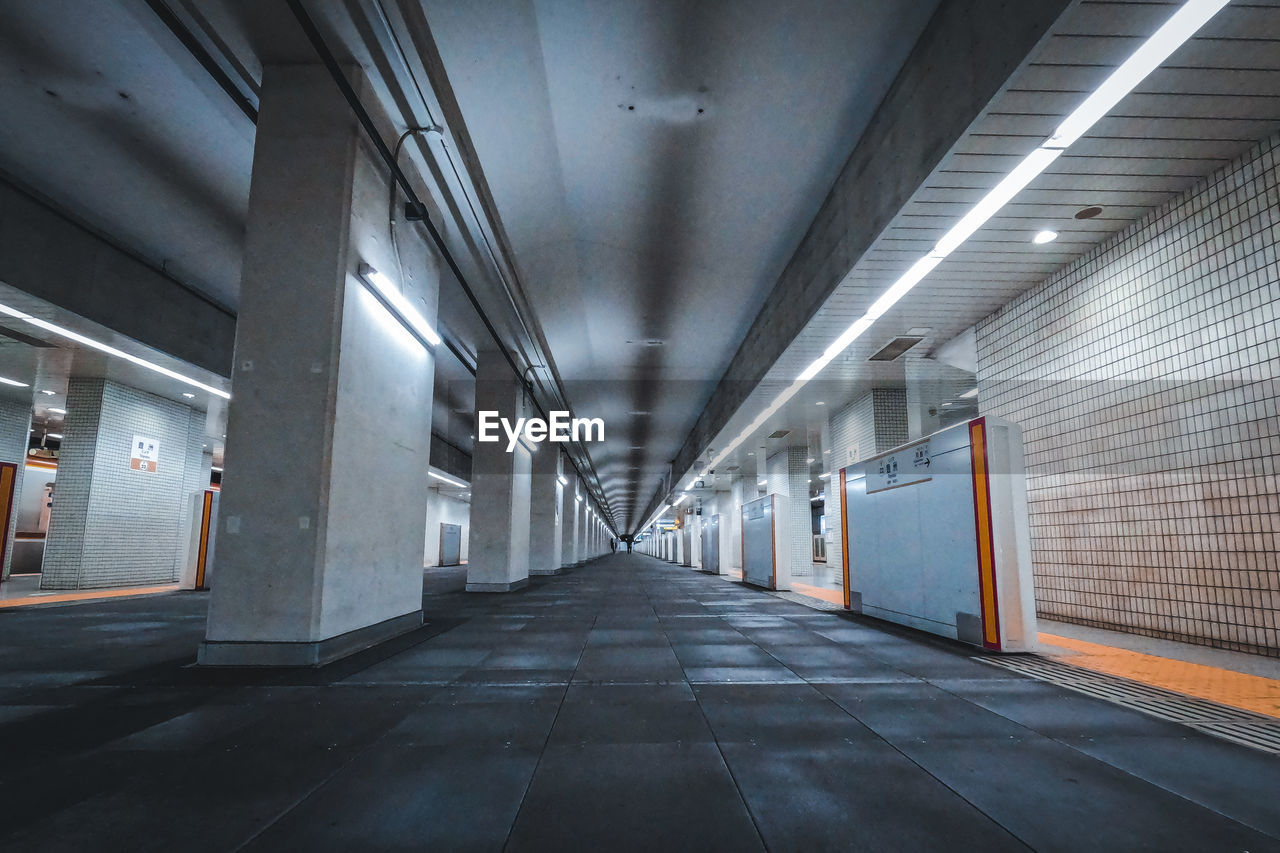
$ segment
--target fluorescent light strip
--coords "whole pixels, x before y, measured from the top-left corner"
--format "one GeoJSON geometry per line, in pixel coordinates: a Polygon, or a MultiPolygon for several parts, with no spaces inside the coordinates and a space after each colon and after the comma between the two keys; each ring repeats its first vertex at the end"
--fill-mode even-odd
{"type": "Polygon", "coordinates": [[[569,481],[562,475],[557,475],[557,479],[561,486],[569,486],[569,481]]]}
{"type": "Polygon", "coordinates": [[[63,438],[63,435],[59,433],[46,433],[47,437],[60,440],[63,438]]]}
{"type": "Polygon", "coordinates": [[[4,377],[0,377],[0,384],[16,387],[29,387],[29,383],[26,383],[4,377]]]}
{"type": "Polygon", "coordinates": [[[125,360],[224,399],[230,399],[231,395],[224,391],[201,382],[154,363],[78,333],[4,305],[0,305],[0,313],[19,319],[59,336],[125,360]]]}
{"type": "Polygon", "coordinates": [[[444,482],[449,485],[461,488],[468,488],[467,484],[465,483],[437,473],[433,471],[428,471],[428,475],[431,477],[444,482]]]}
{"type": "Polygon", "coordinates": [[[855,322],[815,360],[800,373],[795,382],[718,454],[708,470],[724,460],[806,384],[814,378],[889,309],[1047,168],[1099,120],[1231,0],[1189,0],[1070,115],[1059,126],[1052,137],[1026,157],[934,245],[934,249],[914,264],[855,322]]]}
{"type": "Polygon", "coordinates": [[[1168,21],[1149,38],[1061,123],[1046,143],[1046,147],[1064,149],[1073,144],[1224,7],[1230,0],[1188,0],[1168,21]]]}
{"type": "Polygon", "coordinates": [[[428,347],[437,346],[443,341],[431,325],[404,296],[387,276],[367,264],[360,264],[359,275],[373,293],[403,326],[428,347]]]}

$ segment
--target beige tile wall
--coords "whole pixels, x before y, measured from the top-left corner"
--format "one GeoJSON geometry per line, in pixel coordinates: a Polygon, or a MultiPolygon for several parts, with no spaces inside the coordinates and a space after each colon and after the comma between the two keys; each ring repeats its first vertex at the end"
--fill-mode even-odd
{"type": "Polygon", "coordinates": [[[1276,320],[1280,307],[1280,140],[1274,138],[988,318],[978,326],[980,404],[983,413],[1004,416],[1021,425],[1026,443],[1037,601],[1041,615],[1072,622],[1280,657],[1280,489],[1278,485],[1280,336],[1276,320]]]}

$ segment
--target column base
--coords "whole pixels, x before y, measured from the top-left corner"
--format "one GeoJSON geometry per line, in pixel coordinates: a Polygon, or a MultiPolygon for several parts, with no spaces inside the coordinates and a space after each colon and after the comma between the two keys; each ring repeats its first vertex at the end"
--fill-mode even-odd
{"type": "Polygon", "coordinates": [[[323,640],[300,642],[216,641],[203,640],[198,650],[197,665],[216,667],[313,667],[323,665],[363,650],[423,626],[423,612],[419,610],[323,640]]]}
{"type": "Polygon", "coordinates": [[[530,570],[530,576],[553,576],[561,573],[561,568],[554,568],[552,569],[542,569],[530,570]]]}
{"type": "Polygon", "coordinates": [[[507,582],[468,582],[466,585],[466,592],[474,592],[495,593],[516,591],[527,586],[529,582],[527,577],[515,581],[507,582]]]}

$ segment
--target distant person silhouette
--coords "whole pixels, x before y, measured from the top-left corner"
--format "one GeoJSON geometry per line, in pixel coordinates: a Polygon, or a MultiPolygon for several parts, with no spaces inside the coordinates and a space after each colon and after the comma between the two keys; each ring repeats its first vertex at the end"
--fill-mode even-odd
{"type": "Polygon", "coordinates": [[[625,540],[626,550],[628,554],[632,554],[632,544],[633,546],[632,540],[629,538],[625,540]]]}
{"type": "Polygon", "coordinates": [[[610,542],[611,551],[616,554],[618,545],[617,539],[611,537],[610,542]]]}

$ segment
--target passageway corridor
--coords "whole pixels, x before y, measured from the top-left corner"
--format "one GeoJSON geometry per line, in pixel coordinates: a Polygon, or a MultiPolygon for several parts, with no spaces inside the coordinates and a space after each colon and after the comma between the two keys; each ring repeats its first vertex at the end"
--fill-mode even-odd
{"type": "Polygon", "coordinates": [[[0,613],[0,692],[4,707],[0,793],[6,805],[0,848],[8,850],[308,850],[321,849],[754,850],[1280,850],[1280,802],[1257,792],[1280,790],[1277,759],[988,665],[966,647],[841,613],[816,611],[780,597],[639,555],[617,554],[502,596],[465,595],[460,572],[429,571],[423,630],[314,671],[200,670],[189,665],[204,622],[204,596],[177,595],[0,613]]]}

